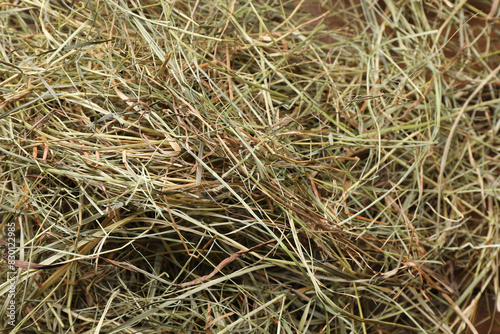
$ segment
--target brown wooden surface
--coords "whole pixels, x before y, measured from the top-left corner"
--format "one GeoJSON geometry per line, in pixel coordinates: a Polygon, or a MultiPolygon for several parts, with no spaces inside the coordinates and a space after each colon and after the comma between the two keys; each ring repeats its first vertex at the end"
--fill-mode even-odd
{"type": "MultiPolygon", "coordinates": [[[[473,321],[479,334],[485,334],[489,333],[494,334],[500,333],[500,314],[496,308],[495,299],[492,297],[488,298],[482,298],[478,304],[477,312],[473,321]]],[[[468,333],[472,333],[470,330],[468,333]]]]}

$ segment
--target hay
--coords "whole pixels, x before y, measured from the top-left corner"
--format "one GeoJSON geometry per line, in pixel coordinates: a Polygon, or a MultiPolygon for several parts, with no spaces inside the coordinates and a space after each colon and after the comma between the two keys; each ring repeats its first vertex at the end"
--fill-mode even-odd
{"type": "Polygon", "coordinates": [[[499,143],[498,16],[494,6],[485,13],[466,1],[446,2],[339,1],[320,9],[307,2],[216,1],[172,2],[103,0],[98,2],[26,1],[1,4],[0,203],[4,251],[1,318],[6,320],[11,300],[15,301],[15,322],[3,322],[2,328],[13,333],[380,333],[475,333],[479,298],[498,295],[499,143]],[[15,273],[15,295],[9,290],[15,273]]]}

